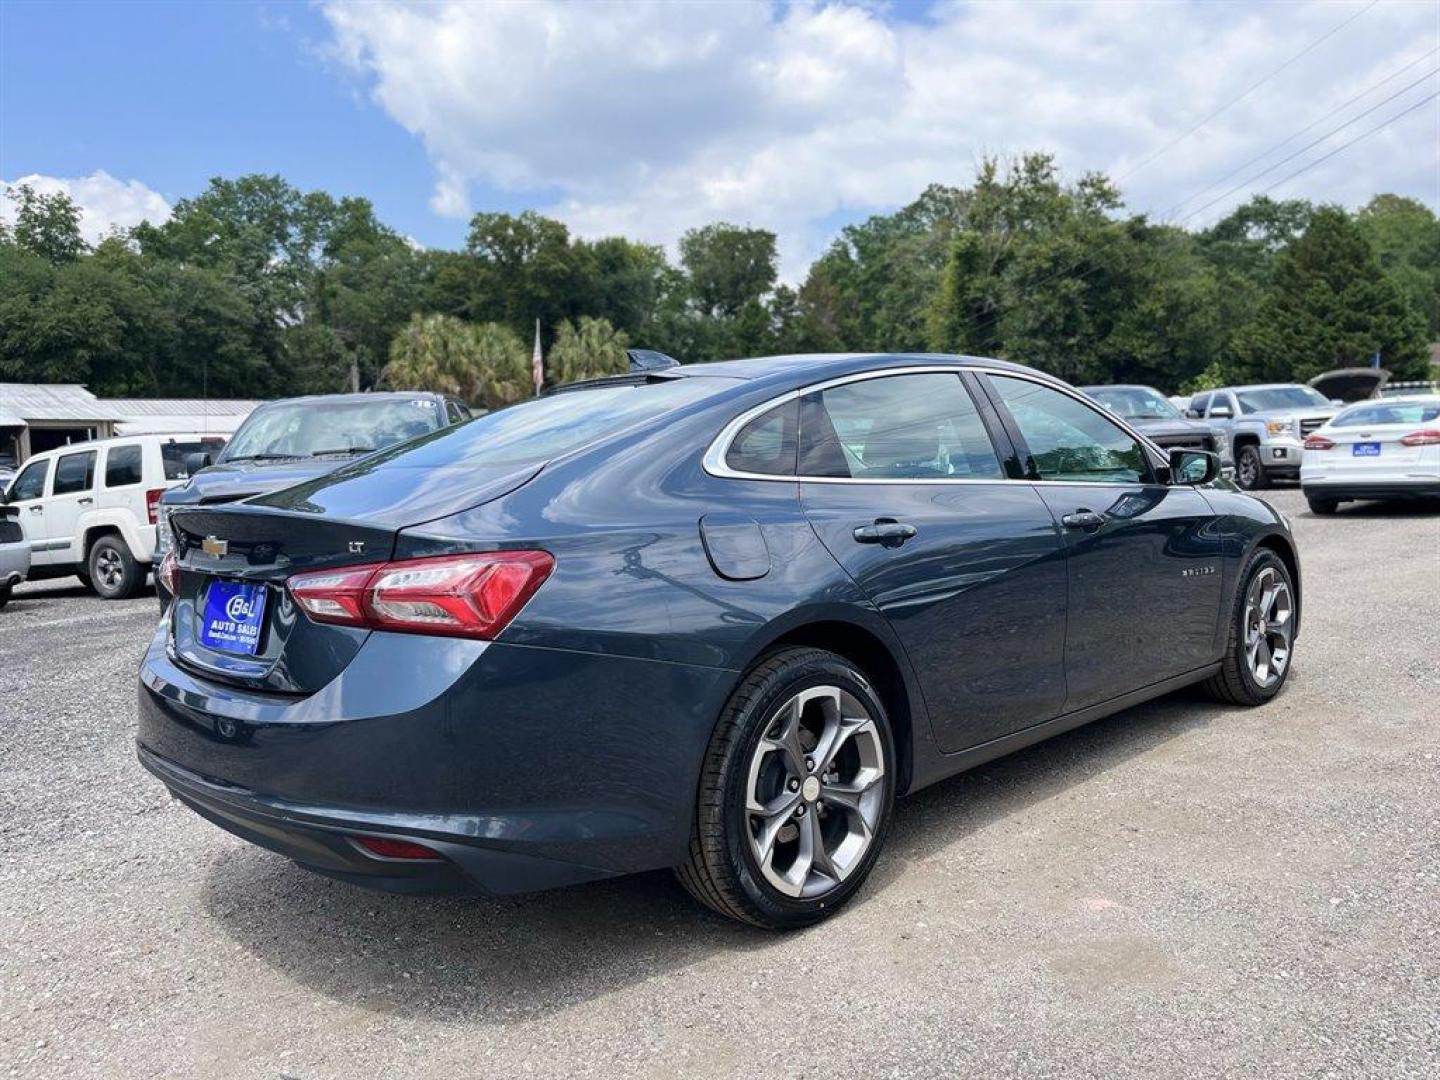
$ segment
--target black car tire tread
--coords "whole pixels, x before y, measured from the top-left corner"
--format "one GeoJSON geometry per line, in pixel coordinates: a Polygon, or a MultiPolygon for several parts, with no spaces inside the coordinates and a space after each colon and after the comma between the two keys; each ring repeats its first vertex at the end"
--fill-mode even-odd
{"type": "MultiPolygon", "coordinates": [[[[1293,665],[1293,641],[1291,660],[1286,666],[1278,683],[1271,690],[1260,687],[1250,675],[1244,661],[1243,625],[1245,596],[1253,576],[1266,566],[1277,568],[1290,589],[1292,598],[1296,596],[1294,583],[1284,562],[1269,548],[1261,548],[1256,550],[1246,562],[1238,579],[1239,583],[1230,610],[1226,646],[1221,670],[1200,684],[1209,697],[1226,704],[1252,706],[1266,703],[1275,697],[1285,685],[1293,665]]],[[[1298,618],[1299,606],[1297,601],[1291,618],[1298,618]]]]}
{"type": "Polygon", "coordinates": [[[9,585],[0,586],[0,609],[3,609],[11,599],[13,587],[9,585]]]}
{"type": "MultiPolygon", "coordinates": [[[[827,918],[859,889],[882,846],[893,803],[893,778],[889,805],[883,810],[869,856],[869,864],[847,880],[843,895],[821,907],[804,910],[802,904],[782,913],[770,910],[747,891],[734,864],[727,827],[726,790],[730,781],[730,768],[745,766],[737,750],[746,740],[756,705],[775,690],[779,678],[820,665],[840,670],[869,690],[869,683],[851,663],[836,654],[817,648],[794,647],[778,650],[751,669],[726,704],[709,744],[703,761],[687,861],[674,869],[679,881],[694,898],[724,916],[765,929],[797,929],[827,918]]],[[[893,745],[889,740],[888,720],[882,711],[876,722],[884,730],[889,757],[888,775],[894,775],[893,745]]]]}
{"type": "Polygon", "coordinates": [[[99,538],[91,547],[87,560],[87,583],[92,590],[103,599],[118,600],[131,599],[140,595],[145,587],[146,568],[138,563],[131,554],[123,537],[112,534],[108,534],[99,538]],[[106,594],[97,582],[97,577],[94,571],[94,561],[102,548],[112,548],[118,552],[123,568],[123,575],[119,586],[113,592],[106,594]]]}
{"type": "Polygon", "coordinates": [[[1320,515],[1327,515],[1335,513],[1339,505],[1337,500],[1329,499],[1307,498],[1307,502],[1311,512],[1320,515]]]}
{"type": "Polygon", "coordinates": [[[1259,447],[1251,443],[1241,447],[1236,466],[1237,484],[1240,473],[1240,463],[1246,455],[1253,455],[1255,468],[1255,481],[1247,490],[1260,490],[1267,489],[1270,485],[1270,481],[1261,457],[1259,447]]]}

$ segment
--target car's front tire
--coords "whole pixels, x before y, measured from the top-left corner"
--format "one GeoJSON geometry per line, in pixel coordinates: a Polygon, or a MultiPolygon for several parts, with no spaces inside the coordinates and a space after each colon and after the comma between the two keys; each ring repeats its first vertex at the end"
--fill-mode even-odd
{"type": "Polygon", "coordinates": [[[747,674],[724,708],[703,761],[689,857],[676,873],[692,896],[724,915],[768,929],[794,929],[815,923],[834,913],[856,893],[871,870],[883,844],[893,809],[895,774],[894,742],[885,707],[860,670],[837,654],[813,648],[786,648],[768,655],[747,674]]]}
{"type": "Polygon", "coordinates": [[[87,563],[90,588],[103,599],[127,599],[137,597],[144,588],[146,569],[134,559],[124,539],[112,534],[100,538],[92,545],[87,563]]]}
{"type": "Polygon", "coordinates": [[[1251,555],[1240,576],[1240,584],[1229,614],[1229,630],[1221,671],[1205,681],[1204,688],[1215,699],[1229,704],[1260,705],[1277,696],[1289,675],[1292,666],[1297,607],[1294,585],[1288,568],[1274,551],[1261,547],[1251,555]]]}
{"type": "Polygon", "coordinates": [[[1259,446],[1247,445],[1241,448],[1236,460],[1236,484],[1244,490],[1261,490],[1269,487],[1269,478],[1262,461],[1259,446]]]}

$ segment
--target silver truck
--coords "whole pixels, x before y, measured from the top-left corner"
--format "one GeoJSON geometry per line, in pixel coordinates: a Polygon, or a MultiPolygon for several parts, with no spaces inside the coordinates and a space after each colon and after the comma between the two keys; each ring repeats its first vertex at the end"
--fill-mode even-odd
{"type": "Polygon", "coordinates": [[[1251,490],[1265,488],[1276,478],[1298,479],[1304,438],[1338,412],[1339,406],[1309,386],[1297,384],[1267,384],[1224,388],[1196,393],[1191,399],[1185,415],[1192,419],[1203,419],[1228,439],[1235,464],[1235,481],[1242,489],[1251,490]]]}

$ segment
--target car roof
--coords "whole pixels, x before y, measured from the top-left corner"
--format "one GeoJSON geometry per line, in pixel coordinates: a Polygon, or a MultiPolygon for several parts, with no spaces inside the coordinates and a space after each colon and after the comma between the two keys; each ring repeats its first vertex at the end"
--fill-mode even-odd
{"type": "Polygon", "coordinates": [[[716,377],[750,381],[792,381],[798,376],[818,380],[887,367],[900,367],[931,364],[944,365],[963,364],[969,366],[1046,375],[1034,369],[1006,361],[962,355],[922,353],[881,353],[826,353],[782,355],[681,365],[653,373],[657,377],[716,377]]]}
{"type": "Polygon", "coordinates": [[[1160,393],[1157,388],[1144,384],[1105,384],[1103,385],[1090,385],[1078,387],[1084,392],[1101,391],[1145,390],[1160,393]]]}
{"type": "Polygon", "coordinates": [[[382,402],[410,400],[415,398],[436,399],[443,399],[452,395],[426,390],[414,390],[410,391],[367,391],[355,393],[349,393],[314,395],[299,395],[262,402],[256,410],[282,404],[301,402],[309,404],[382,402]]]}
{"type": "Polygon", "coordinates": [[[105,438],[73,443],[34,453],[23,463],[27,465],[34,460],[82,450],[99,448],[115,444],[124,444],[148,441],[200,441],[213,440],[219,442],[227,441],[228,437],[225,433],[179,432],[163,432],[161,433],[141,433],[112,436],[105,438]]]}
{"type": "Polygon", "coordinates": [[[1313,390],[1313,387],[1309,387],[1304,384],[1293,382],[1281,382],[1279,383],[1257,384],[1246,384],[1217,388],[1212,392],[1229,391],[1234,392],[1244,390],[1261,390],[1299,387],[1313,390]]]}

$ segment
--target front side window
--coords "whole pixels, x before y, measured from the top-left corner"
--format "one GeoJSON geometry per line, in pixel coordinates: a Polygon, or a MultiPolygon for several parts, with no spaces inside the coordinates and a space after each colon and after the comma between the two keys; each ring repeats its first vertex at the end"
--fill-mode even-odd
{"type": "Polygon", "coordinates": [[[802,476],[868,479],[1004,479],[1001,463],[971,397],[956,373],[924,373],[886,376],[841,385],[807,395],[802,404],[799,471],[802,476]]]}
{"type": "Polygon", "coordinates": [[[28,464],[19,474],[11,487],[9,497],[12,502],[40,498],[43,494],[46,476],[50,463],[48,458],[28,464]]]}
{"type": "Polygon", "coordinates": [[[213,459],[221,445],[220,440],[207,440],[196,442],[182,442],[172,441],[161,444],[162,464],[166,480],[186,479],[189,474],[186,464],[186,459],[190,454],[201,453],[210,453],[213,459]]]}
{"type": "Polygon", "coordinates": [[[107,454],[105,470],[105,484],[107,488],[131,485],[140,483],[142,479],[142,448],[139,444],[111,447],[107,454]]]}
{"type": "Polygon", "coordinates": [[[1207,415],[1211,417],[1219,416],[1230,417],[1235,414],[1229,398],[1226,394],[1216,393],[1210,400],[1207,415]]]}
{"type": "Polygon", "coordinates": [[[1211,395],[1207,393],[1194,396],[1188,408],[1192,411],[1202,416],[1204,415],[1208,407],[1210,401],[1211,395]]]}
{"type": "Polygon", "coordinates": [[[1151,469],[1142,446],[1136,439],[1094,409],[1060,391],[1028,380],[990,375],[991,384],[998,390],[1028,448],[1027,472],[1038,480],[1130,484],[1150,481],[1151,469]]]}
{"type": "Polygon", "coordinates": [[[68,494],[90,490],[93,486],[96,461],[96,451],[81,452],[58,457],[52,491],[54,495],[68,494]]]}
{"type": "Polygon", "coordinates": [[[793,476],[796,468],[798,402],[793,400],[769,410],[745,425],[732,440],[726,453],[725,464],[736,471],[768,475],[793,476]]]}

